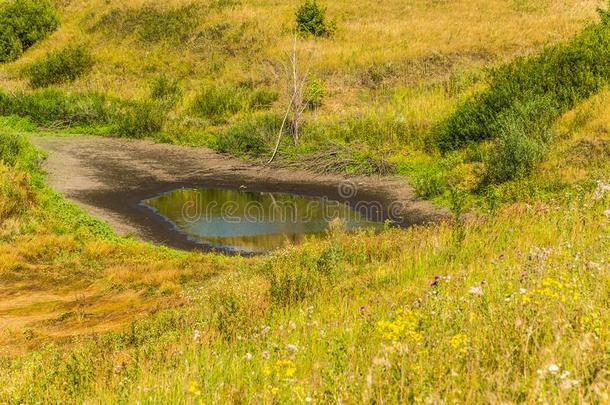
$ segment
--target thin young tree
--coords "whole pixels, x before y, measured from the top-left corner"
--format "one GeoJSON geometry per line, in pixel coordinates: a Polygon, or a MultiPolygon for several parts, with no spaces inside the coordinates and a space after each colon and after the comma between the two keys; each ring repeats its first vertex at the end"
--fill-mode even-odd
{"type": "Polygon", "coordinates": [[[287,62],[285,65],[285,74],[287,82],[287,93],[289,100],[283,120],[279,130],[274,150],[272,155],[268,162],[271,163],[276,157],[287,122],[290,120],[290,128],[295,146],[299,144],[303,115],[308,106],[304,96],[305,88],[309,74],[309,63],[307,63],[305,69],[301,68],[298,49],[298,37],[295,32],[293,43],[292,51],[287,54],[287,62]]]}

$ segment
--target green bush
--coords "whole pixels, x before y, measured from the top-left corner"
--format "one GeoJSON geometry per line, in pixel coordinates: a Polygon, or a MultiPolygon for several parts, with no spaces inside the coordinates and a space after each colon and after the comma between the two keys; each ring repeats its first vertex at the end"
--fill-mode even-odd
{"type": "Polygon", "coordinates": [[[196,97],[193,103],[192,112],[199,117],[211,119],[214,121],[220,121],[227,116],[232,115],[240,111],[247,109],[247,98],[244,89],[230,86],[222,87],[208,87],[203,89],[196,97]]]}
{"type": "Polygon", "coordinates": [[[159,133],[162,129],[167,117],[167,113],[159,103],[152,101],[139,101],[129,103],[122,107],[115,118],[117,130],[120,136],[131,138],[142,138],[149,135],[159,133]]]}
{"type": "Polygon", "coordinates": [[[556,110],[549,102],[547,98],[538,99],[534,97],[526,103],[517,105],[500,117],[493,132],[499,133],[499,137],[485,164],[486,171],[485,178],[487,183],[497,184],[512,180],[526,177],[531,171],[543,158],[550,135],[546,126],[532,127],[531,123],[536,122],[536,118],[541,118],[542,122],[546,122],[545,116],[553,116],[556,110]]]}
{"type": "Polygon", "coordinates": [[[270,153],[270,145],[272,140],[279,130],[281,123],[281,118],[275,115],[266,114],[264,115],[247,117],[233,125],[219,136],[216,142],[215,148],[220,152],[236,155],[242,155],[259,156],[270,153]]]}
{"type": "Polygon", "coordinates": [[[199,117],[209,119],[216,123],[222,122],[231,116],[241,112],[246,112],[269,108],[277,98],[277,93],[264,89],[252,90],[243,86],[224,86],[220,87],[205,87],[196,97],[191,108],[192,113],[199,117]]]}
{"type": "Polygon", "coordinates": [[[541,141],[531,137],[521,130],[512,130],[509,127],[506,132],[501,135],[496,146],[492,152],[486,166],[486,178],[487,182],[497,184],[516,179],[524,178],[529,174],[536,164],[540,162],[544,156],[545,146],[541,141]]]}
{"type": "Polygon", "coordinates": [[[296,13],[296,17],[297,31],[303,35],[312,35],[316,37],[327,37],[332,35],[335,30],[335,24],[327,22],[326,17],[326,9],[319,5],[316,0],[306,0],[298,9],[296,13]]]}
{"type": "Polygon", "coordinates": [[[436,143],[441,150],[448,151],[463,147],[469,143],[497,137],[501,135],[501,128],[498,124],[499,120],[509,112],[516,111],[515,106],[533,97],[546,97],[554,107],[551,114],[533,115],[524,125],[533,127],[548,126],[561,114],[573,108],[576,103],[589,97],[610,81],[610,65],[599,61],[610,60],[610,25],[608,19],[604,18],[602,22],[588,27],[572,41],[547,48],[539,56],[519,58],[513,62],[494,71],[489,88],[474,98],[465,102],[444,122],[435,131],[436,143]]]}
{"type": "Polygon", "coordinates": [[[162,74],[153,80],[151,84],[150,91],[151,98],[168,106],[173,107],[179,101],[182,96],[182,90],[180,86],[179,80],[170,78],[164,74],[162,74]]]}
{"type": "Polygon", "coordinates": [[[16,164],[17,159],[21,152],[22,147],[21,138],[15,135],[0,132],[0,162],[8,166],[12,166],[16,164]]]}
{"type": "Polygon", "coordinates": [[[0,6],[0,40],[0,63],[12,61],[19,57],[21,53],[39,41],[45,38],[58,27],[59,21],[50,3],[46,0],[15,0],[0,6]]]}
{"type": "Polygon", "coordinates": [[[304,100],[309,110],[314,110],[322,106],[323,102],[326,92],[325,86],[323,81],[313,76],[310,76],[307,81],[306,85],[304,89],[304,100]]]}
{"type": "Polygon", "coordinates": [[[70,46],[57,52],[48,54],[42,59],[34,63],[27,68],[26,72],[29,77],[30,86],[34,88],[39,88],[68,82],[72,82],[90,72],[94,64],[94,60],[88,50],[82,46],[70,46]]]}
{"type": "Polygon", "coordinates": [[[266,89],[255,89],[249,96],[248,107],[255,110],[269,109],[278,98],[278,94],[272,90],[266,89]]]}
{"type": "Polygon", "coordinates": [[[79,125],[109,124],[112,113],[112,101],[102,94],[96,93],[65,93],[55,89],[47,89],[30,92],[20,92],[10,95],[0,92],[0,116],[14,115],[28,118],[37,125],[48,127],[68,127],[79,125]]]}
{"type": "Polygon", "coordinates": [[[0,25],[0,63],[16,60],[22,54],[23,50],[23,46],[21,42],[10,25],[0,25]]]}

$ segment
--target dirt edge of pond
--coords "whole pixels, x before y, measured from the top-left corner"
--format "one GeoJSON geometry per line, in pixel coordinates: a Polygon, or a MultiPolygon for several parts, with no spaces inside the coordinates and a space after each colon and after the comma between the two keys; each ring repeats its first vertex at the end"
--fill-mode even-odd
{"type": "Polygon", "coordinates": [[[150,242],[180,249],[202,248],[175,231],[172,226],[141,205],[142,200],[180,187],[195,187],[238,188],[249,191],[280,192],[322,197],[354,204],[376,202],[383,206],[383,217],[394,219],[400,210],[398,225],[405,226],[435,222],[446,217],[447,213],[430,202],[418,199],[415,191],[404,179],[393,177],[346,176],[331,174],[322,175],[302,170],[272,166],[257,166],[207,149],[155,143],[150,141],[91,136],[30,136],[30,140],[35,146],[49,154],[43,165],[48,185],[95,217],[108,223],[117,234],[124,236],[134,236],[150,242]]]}

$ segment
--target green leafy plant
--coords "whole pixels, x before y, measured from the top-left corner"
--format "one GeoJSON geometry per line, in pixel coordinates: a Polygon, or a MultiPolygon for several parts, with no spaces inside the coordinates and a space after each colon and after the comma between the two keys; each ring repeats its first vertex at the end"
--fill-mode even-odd
{"type": "Polygon", "coordinates": [[[206,87],[196,96],[190,111],[198,117],[209,119],[216,123],[221,123],[231,116],[241,112],[247,112],[269,108],[277,98],[277,93],[264,89],[260,89],[252,90],[246,86],[234,86],[229,85],[218,87],[206,87]]]}
{"type": "Polygon", "coordinates": [[[304,89],[304,100],[309,110],[314,110],[322,106],[324,98],[326,94],[326,89],[323,81],[314,76],[310,76],[308,80],[304,89]]]}
{"type": "Polygon", "coordinates": [[[152,99],[163,103],[169,106],[174,106],[179,101],[182,96],[182,90],[178,79],[173,79],[163,74],[161,74],[152,81],[150,89],[150,94],[152,99]]]}
{"type": "Polygon", "coordinates": [[[520,103],[500,116],[493,131],[499,134],[498,138],[485,163],[486,182],[495,184],[526,177],[539,162],[543,159],[547,144],[551,137],[549,129],[544,125],[534,126],[535,122],[543,123],[549,121],[551,117],[555,115],[557,110],[550,99],[546,97],[541,98],[533,97],[525,103],[520,103]]]}
{"type": "Polygon", "coordinates": [[[297,32],[303,35],[311,35],[317,37],[327,37],[332,35],[336,29],[336,24],[333,22],[328,22],[326,18],[326,9],[318,4],[317,0],[306,0],[298,9],[296,13],[296,18],[297,32]]]}
{"type": "Polygon", "coordinates": [[[0,63],[12,61],[18,58],[22,52],[26,50],[36,43],[45,38],[59,26],[59,20],[51,4],[46,0],[15,0],[0,6],[0,63]]]}
{"type": "Polygon", "coordinates": [[[30,86],[34,88],[39,88],[73,81],[87,74],[92,70],[94,63],[94,59],[88,50],[83,46],[69,46],[59,51],[48,54],[42,59],[32,64],[26,69],[26,73],[29,77],[30,86]]]}
{"type": "Polygon", "coordinates": [[[113,103],[107,96],[97,93],[66,93],[53,88],[28,92],[18,92],[9,95],[0,91],[0,115],[14,115],[22,117],[27,117],[35,124],[46,127],[67,127],[78,125],[108,124],[113,113],[111,107],[113,103]]]}
{"type": "Polygon", "coordinates": [[[23,50],[23,45],[18,37],[15,33],[13,27],[10,25],[1,24],[0,27],[0,62],[5,62],[15,60],[22,54],[23,50]]]}
{"type": "Polygon", "coordinates": [[[134,101],[122,108],[115,118],[117,130],[120,136],[131,138],[142,138],[149,135],[159,133],[162,129],[167,117],[167,113],[158,102],[150,101],[134,101]]]}
{"type": "Polygon", "coordinates": [[[215,149],[223,153],[230,153],[236,155],[241,155],[260,156],[269,152],[271,140],[280,128],[281,120],[278,116],[270,114],[248,116],[242,120],[237,122],[219,136],[216,142],[215,149]]]}
{"type": "MultiPolygon", "coordinates": [[[[602,22],[588,27],[580,34],[569,42],[548,47],[539,55],[531,57],[523,57],[497,69],[493,73],[489,88],[461,105],[452,115],[435,130],[436,145],[443,151],[459,149],[470,143],[498,137],[502,134],[502,126],[497,124],[507,114],[518,111],[517,105],[524,103],[527,99],[545,97],[554,106],[550,114],[532,115],[520,125],[526,125],[525,132],[543,126],[548,126],[563,113],[569,110],[578,102],[588,98],[610,81],[610,65],[598,62],[610,59],[610,27],[605,17],[602,22]]],[[[606,12],[600,12],[603,18],[606,12]]]]}

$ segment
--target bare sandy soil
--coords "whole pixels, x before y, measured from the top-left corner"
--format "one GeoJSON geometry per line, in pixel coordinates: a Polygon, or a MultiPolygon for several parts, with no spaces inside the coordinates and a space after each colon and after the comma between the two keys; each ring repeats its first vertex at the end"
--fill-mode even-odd
{"type": "Polygon", "coordinates": [[[418,199],[414,190],[403,179],[386,177],[346,177],[338,175],[318,175],[307,171],[271,166],[257,166],[206,149],[154,143],[150,141],[88,136],[58,137],[54,136],[30,137],[34,145],[49,154],[44,164],[49,185],[68,199],[80,206],[95,217],[105,221],[120,235],[131,235],[155,243],[183,249],[199,248],[183,236],[172,229],[171,225],[140,204],[141,200],[181,187],[239,188],[250,191],[281,192],[323,197],[355,204],[365,202],[378,202],[384,206],[383,216],[402,226],[434,222],[446,214],[428,202],[418,199]]]}

